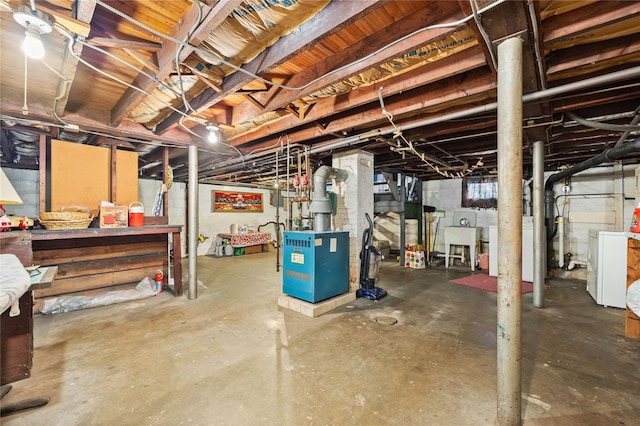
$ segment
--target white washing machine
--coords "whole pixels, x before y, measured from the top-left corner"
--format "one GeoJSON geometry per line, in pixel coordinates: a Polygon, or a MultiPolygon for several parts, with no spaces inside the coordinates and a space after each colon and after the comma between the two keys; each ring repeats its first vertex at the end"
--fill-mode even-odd
{"type": "MultiPolygon", "coordinates": [[[[533,216],[524,216],[522,223],[522,281],[533,282],[533,216]]],[[[498,226],[489,226],[489,276],[498,276],[498,226]]]]}

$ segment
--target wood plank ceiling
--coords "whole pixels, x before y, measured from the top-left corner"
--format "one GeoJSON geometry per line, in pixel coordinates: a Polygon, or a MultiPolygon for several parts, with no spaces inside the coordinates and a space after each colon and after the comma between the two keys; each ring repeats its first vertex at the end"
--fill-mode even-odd
{"type": "MultiPolygon", "coordinates": [[[[251,0],[85,0],[0,1],[0,30],[1,162],[4,167],[37,168],[39,135],[93,145],[114,145],[139,152],[140,176],[161,178],[166,154],[177,181],[187,180],[187,146],[199,147],[199,177],[201,182],[237,182],[273,185],[276,151],[307,154],[313,164],[330,164],[332,154],[357,147],[374,153],[376,170],[406,173],[426,180],[495,174],[497,157],[496,136],[497,45],[509,36],[522,38],[524,49],[524,174],[531,173],[531,143],[545,141],[545,169],[549,171],[572,166],[617,145],[637,139],[640,104],[640,1],[511,0],[407,1],[251,0]],[[13,18],[17,9],[31,13],[32,5],[52,21],[53,31],[41,36],[47,53],[43,60],[26,59],[20,48],[26,29],[13,18]],[[213,144],[208,142],[208,124],[217,124],[224,141],[213,144]]],[[[626,162],[640,162],[637,151],[624,158],[626,162]]],[[[286,164],[281,154],[280,173],[286,164]]]]}

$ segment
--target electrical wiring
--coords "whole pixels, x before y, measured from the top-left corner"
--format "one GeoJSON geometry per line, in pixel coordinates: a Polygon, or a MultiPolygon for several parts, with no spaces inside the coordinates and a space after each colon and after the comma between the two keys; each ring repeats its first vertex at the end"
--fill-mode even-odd
{"type": "Polygon", "coordinates": [[[251,155],[257,152],[259,152],[271,149],[279,145],[282,149],[282,138],[285,137],[287,138],[287,144],[288,146],[291,142],[291,141],[288,134],[284,134],[280,135],[276,143],[272,145],[269,146],[256,149],[248,153],[247,155],[251,155]]]}
{"type": "MultiPolygon", "coordinates": [[[[230,62],[213,52],[207,51],[195,46],[190,45],[168,35],[162,33],[132,18],[100,0],[96,0],[96,4],[101,6],[124,19],[125,19],[160,37],[182,46],[189,46],[195,51],[207,55],[214,54],[221,63],[226,65],[253,78],[272,86],[287,90],[298,91],[303,90],[323,79],[350,67],[365,61],[391,47],[422,32],[434,29],[457,27],[465,23],[474,18],[472,14],[459,20],[447,23],[430,25],[415,31],[392,42],[365,56],[343,66],[335,69],[300,86],[289,86],[271,81],[260,76],[230,62]]],[[[509,0],[499,0],[479,10],[478,9],[478,16],[509,0]]]]}
{"type": "MultiPolygon", "coordinates": [[[[205,121],[194,118],[154,95],[138,87],[124,81],[96,67],[76,54],[73,49],[73,43],[70,43],[68,49],[72,56],[85,65],[96,72],[121,84],[132,89],[154,98],[168,108],[174,111],[188,119],[192,120],[204,125],[206,124],[205,121]]],[[[79,41],[74,39],[73,34],[58,24],[54,24],[54,28],[66,37],[74,42],[79,41]]],[[[103,50],[95,46],[92,46],[84,42],[79,42],[85,46],[88,46],[101,52],[103,50]]],[[[165,84],[153,77],[151,77],[160,84],[165,84]]],[[[126,63],[126,62],[114,56],[116,58],[120,61],[126,63]]]]}
{"type": "Polygon", "coordinates": [[[499,69],[493,46],[491,42],[490,38],[481,22],[480,16],[478,12],[476,0],[470,0],[470,5],[472,9],[472,14],[475,21],[478,29],[485,43],[488,50],[495,70],[499,69]]]}
{"type": "MultiPolygon", "coordinates": [[[[634,116],[630,124],[630,125],[634,125],[638,124],[639,121],[640,123],[640,104],[634,111],[634,116]]],[[[619,139],[614,146],[614,147],[618,147],[622,144],[624,143],[624,142],[631,132],[631,130],[626,130],[620,137],[619,139]]]]}
{"type": "MultiPolygon", "coordinates": [[[[82,58],[73,51],[73,43],[77,42],[116,60],[126,66],[144,75],[181,98],[187,110],[199,114],[188,102],[182,83],[182,76],[180,72],[179,55],[184,47],[189,46],[199,52],[211,53],[190,45],[187,42],[202,20],[202,10],[197,0],[191,0],[198,8],[198,18],[183,41],[162,33],[132,18],[100,0],[96,3],[117,15],[164,39],[172,41],[178,45],[175,58],[176,66],[180,88],[179,93],[155,77],[143,71],[124,60],[98,47],[87,43],[82,38],[77,38],[67,29],[56,23],[53,27],[69,39],[69,52],[79,61],[98,73],[123,85],[153,98],[185,118],[206,125],[206,121],[193,117],[186,112],[176,108],[149,92],[124,81],[94,66],[82,58]]],[[[270,81],[233,64],[219,57],[220,62],[261,81],[280,88],[290,90],[303,90],[321,79],[366,60],[418,33],[432,29],[454,27],[462,25],[475,16],[468,16],[460,20],[448,23],[427,26],[386,45],[374,52],[351,63],[338,68],[299,87],[288,86],[270,81]]],[[[483,13],[502,3],[507,0],[500,0],[489,5],[477,12],[479,14],[483,13]]],[[[54,106],[65,95],[61,93],[54,102],[54,106]]],[[[10,10],[15,11],[3,1],[0,4],[10,10]]],[[[60,117],[54,114],[60,122],[65,123],[60,117]]],[[[66,81],[62,86],[68,88],[66,81]]]]}
{"type": "Polygon", "coordinates": [[[65,125],[69,124],[57,114],[57,106],[58,102],[64,98],[67,94],[70,87],[72,81],[68,79],[63,75],[51,66],[43,58],[39,60],[45,67],[53,73],[57,75],[60,80],[62,81],[62,85],[58,94],[54,97],[53,104],[52,113],[57,120],[65,125]]]}
{"type": "Polygon", "coordinates": [[[567,110],[566,115],[571,119],[582,125],[589,127],[603,130],[616,131],[626,132],[627,131],[640,131],[640,125],[619,125],[606,123],[590,120],[585,119],[567,110]]]}
{"type": "MultiPolygon", "coordinates": [[[[206,140],[205,138],[188,128],[182,123],[182,119],[188,119],[193,120],[201,124],[206,124],[201,121],[197,120],[145,91],[125,82],[110,74],[98,69],[91,64],[79,57],[73,50],[73,44],[76,41],[69,31],[55,23],[54,28],[69,39],[68,49],[75,58],[79,61],[95,71],[124,85],[153,97],[173,110],[179,113],[183,116],[180,121],[181,127],[191,134],[201,139],[206,140]]],[[[61,93],[54,101],[54,116],[59,122],[65,125],[67,124],[63,119],[58,116],[55,110],[55,105],[59,99],[63,97],[65,93],[61,93]]],[[[69,81],[43,61],[46,67],[58,75],[63,81],[65,87],[67,87],[69,81]]],[[[244,155],[239,149],[232,145],[222,142],[222,145],[231,148],[237,152],[244,162],[244,155]]],[[[87,133],[103,136],[108,136],[115,139],[119,138],[104,134],[88,131],[87,133]]],[[[232,155],[216,151],[212,151],[222,155],[232,155]]],[[[138,140],[130,140],[138,143],[143,142],[138,140]]],[[[94,47],[85,43],[81,43],[86,46],[94,47]]],[[[119,139],[127,141],[126,137],[119,139]]],[[[26,93],[25,95],[25,109],[26,107],[26,93]]],[[[65,127],[58,125],[53,125],[56,127],[65,127]]],[[[27,87],[25,76],[25,88],[27,87]]],[[[157,145],[155,142],[151,145],[157,145]]]]}
{"type": "MultiPolygon", "coordinates": [[[[185,118],[183,117],[182,116],[178,123],[184,130],[198,138],[203,140],[207,142],[206,138],[194,132],[183,124],[182,120],[185,118]]],[[[224,142],[220,142],[221,145],[235,149],[238,153],[240,157],[244,159],[244,156],[241,151],[240,151],[235,147],[234,146],[224,142]]],[[[222,155],[225,155],[230,156],[234,154],[223,153],[214,149],[211,149],[210,153],[211,152],[222,155]]]]}
{"type": "MultiPolygon", "coordinates": [[[[176,48],[175,61],[175,66],[178,78],[180,88],[180,92],[182,99],[184,105],[187,110],[199,115],[202,118],[207,118],[194,109],[192,107],[189,102],[186,98],[186,93],[183,86],[182,76],[180,66],[180,54],[184,48],[184,44],[181,44],[177,50],[176,48]]],[[[187,43],[196,29],[201,24],[202,20],[202,8],[198,0],[191,0],[193,4],[197,7],[198,14],[196,19],[190,30],[185,37],[183,43],[187,43]]]]}
{"type": "Polygon", "coordinates": [[[383,115],[385,115],[394,129],[393,138],[397,143],[395,150],[401,151],[403,152],[408,151],[419,158],[425,164],[441,176],[449,178],[460,178],[470,174],[483,165],[482,158],[479,159],[476,164],[471,167],[465,166],[464,170],[453,173],[444,170],[440,170],[439,166],[433,163],[438,163],[440,166],[451,167],[442,161],[427,154],[419,151],[414,147],[413,143],[407,140],[404,136],[400,127],[395,124],[392,113],[386,110],[382,93],[384,86],[380,86],[378,94],[383,115]],[[400,141],[404,142],[406,148],[400,146],[400,141]]]}

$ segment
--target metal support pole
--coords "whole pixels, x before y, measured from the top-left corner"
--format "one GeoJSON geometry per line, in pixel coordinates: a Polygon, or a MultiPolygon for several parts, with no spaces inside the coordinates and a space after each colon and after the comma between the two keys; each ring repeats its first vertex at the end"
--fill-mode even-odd
{"type": "Polygon", "coordinates": [[[534,261],[533,278],[533,292],[534,306],[540,308],[544,308],[544,287],[546,275],[546,232],[544,212],[544,141],[535,141],[533,147],[533,192],[532,196],[534,221],[533,238],[534,261]]]}
{"type": "Polygon", "coordinates": [[[518,38],[510,38],[498,46],[498,135],[497,133],[499,190],[498,197],[498,268],[497,303],[497,419],[499,425],[521,425],[521,314],[522,248],[522,105],[522,40],[518,38]]]}
{"type": "Polygon", "coordinates": [[[406,223],[405,202],[406,198],[405,183],[405,176],[403,173],[400,178],[400,200],[402,204],[402,209],[400,213],[400,251],[399,255],[400,259],[400,265],[405,266],[405,255],[406,233],[406,223]]]}
{"type": "Polygon", "coordinates": [[[191,144],[188,148],[188,223],[187,237],[188,245],[189,291],[188,298],[192,300],[197,298],[197,253],[198,229],[198,211],[199,205],[198,194],[199,190],[198,185],[198,155],[197,146],[191,144]]]}

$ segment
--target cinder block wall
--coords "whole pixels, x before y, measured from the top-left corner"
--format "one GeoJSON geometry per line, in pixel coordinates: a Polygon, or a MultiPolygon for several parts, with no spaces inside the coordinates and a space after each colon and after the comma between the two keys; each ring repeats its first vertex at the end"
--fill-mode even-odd
{"type": "Polygon", "coordinates": [[[366,211],[373,221],[373,173],[374,159],[372,154],[361,150],[356,150],[333,156],[332,166],[347,174],[346,179],[335,179],[332,191],[338,195],[337,211],[334,220],[334,230],[349,231],[350,251],[350,290],[355,291],[359,286],[360,261],[359,256],[362,246],[362,237],[365,230],[369,225],[365,216],[366,211]]]}

